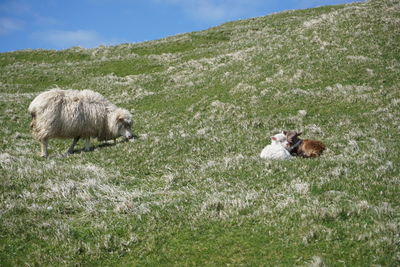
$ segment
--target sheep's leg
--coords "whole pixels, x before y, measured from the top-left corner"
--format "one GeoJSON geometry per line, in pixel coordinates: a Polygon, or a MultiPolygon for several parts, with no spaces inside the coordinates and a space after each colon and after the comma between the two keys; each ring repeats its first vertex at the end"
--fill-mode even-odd
{"type": "Polygon", "coordinates": [[[85,141],[85,146],[84,151],[85,151],[87,152],[92,150],[90,140],[90,138],[86,138],[85,141]]]}
{"type": "Polygon", "coordinates": [[[48,155],[48,140],[46,137],[44,140],[43,138],[40,142],[41,148],[41,157],[47,157],[48,155]]]}
{"type": "Polygon", "coordinates": [[[78,137],[76,138],[74,138],[72,143],[66,153],[67,155],[69,154],[73,154],[74,152],[74,148],[77,143],[78,142],[80,138],[78,137]]]}

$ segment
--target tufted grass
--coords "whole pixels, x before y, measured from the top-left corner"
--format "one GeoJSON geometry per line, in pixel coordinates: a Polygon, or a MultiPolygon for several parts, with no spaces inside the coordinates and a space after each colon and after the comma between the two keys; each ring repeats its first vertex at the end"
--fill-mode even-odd
{"type": "Polygon", "coordinates": [[[38,265],[43,266],[83,265],[110,266],[263,266],[397,266],[400,260],[399,241],[399,152],[400,56],[399,50],[400,2],[396,0],[373,0],[354,4],[286,12],[247,20],[230,22],[205,31],[183,34],[152,42],[86,49],[76,47],[61,51],[32,50],[0,54],[0,261],[2,266],[38,265]],[[132,111],[135,119],[134,131],[138,138],[132,142],[104,143],[94,141],[94,152],[82,152],[83,143],[78,143],[76,153],[69,157],[61,157],[72,140],[51,140],[48,160],[39,157],[39,146],[30,135],[28,105],[38,93],[55,86],[67,88],[96,90],[118,105],[132,111]],[[323,141],[328,147],[321,158],[308,160],[297,158],[287,161],[263,161],[257,156],[273,134],[286,129],[304,131],[304,137],[323,141]]]}

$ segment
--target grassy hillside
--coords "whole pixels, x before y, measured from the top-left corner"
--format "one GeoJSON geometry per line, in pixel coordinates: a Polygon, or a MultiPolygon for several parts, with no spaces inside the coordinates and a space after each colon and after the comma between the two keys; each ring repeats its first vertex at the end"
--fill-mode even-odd
{"type": "Polygon", "coordinates": [[[185,34],[150,42],[92,49],[73,48],[61,51],[36,50],[0,53],[0,266],[110,265],[131,266],[258,266],[263,265],[278,266],[395,266],[400,264],[400,204],[399,191],[400,133],[400,0],[371,0],[355,4],[286,12],[248,20],[232,22],[204,31],[185,34]],[[139,138],[134,141],[105,145],[95,141],[96,150],[87,153],[80,151],[69,157],[62,157],[72,140],[50,140],[49,159],[39,158],[39,146],[30,134],[28,105],[38,93],[56,86],[77,89],[92,89],[101,93],[116,104],[133,112],[135,120],[134,129],[139,138]],[[320,159],[297,159],[286,161],[267,161],[259,159],[259,153],[269,142],[269,136],[282,130],[302,130],[304,138],[323,140],[328,148],[320,159]]]}

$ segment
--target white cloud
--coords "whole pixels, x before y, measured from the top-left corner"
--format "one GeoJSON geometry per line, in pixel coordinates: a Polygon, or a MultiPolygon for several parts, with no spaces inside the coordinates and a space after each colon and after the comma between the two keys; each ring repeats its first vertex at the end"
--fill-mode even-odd
{"type": "Polygon", "coordinates": [[[264,1],[260,0],[153,0],[153,2],[161,4],[167,4],[176,6],[181,9],[189,16],[194,18],[198,20],[209,21],[221,21],[230,19],[234,19],[238,18],[242,16],[246,16],[249,12],[253,11],[258,7],[263,4],[264,1]]]}
{"type": "Polygon", "coordinates": [[[35,23],[42,26],[49,26],[58,25],[62,24],[59,20],[52,17],[39,15],[40,14],[33,14],[33,18],[35,23]]]}
{"type": "Polygon", "coordinates": [[[34,11],[30,5],[24,1],[16,1],[12,1],[0,3],[0,13],[7,14],[7,17],[12,17],[15,22],[17,17],[21,21],[25,21],[25,24],[36,24],[42,26],[47,26],[58,25],[61,23],[56,18],[48,16],[44,16],[34,11]]]}
{"type": "Polygon", "coordinates": [[[4,2],[0,4],[0,12],[4,14],[5,13],[16,15],[22,15],[27,13],[31,11],[31,6],[26,3],[23,1],[17,1],[13,0],[13,1],[4,2]]]}
{"type": "Polygon", "coordinates": [[[9,18],[0,18],[0,35],[7,34],[13,32],[18,31],[23,29],[23,23],[18,20],[13,19],[9,18]]]}
{"type": "Polygon", "coordinates": [[[53,30],[55,31],[37,32],[33,34],[33,38],[37,39],[44,43],[51,45],[58,49],[62,49],[67,48],[74,46],[79,46],[87,48],[91,48],[96,47],[100,45],[106,45],[117,44],[116,40],[109,40],[109,41],[102,39],[95,31],[79,30],[73,31],[53,30]]]}
{"type": "Polygon", "coordinates": [[[363,0],[290,0],[286,1],[272,0],[149,0],[160,5],[167,5],[174,6],[182,10],[185,14],[194,19],[209,22],[220,22],[230,20],[234,20],[254,15],[260,9],[265,11],[262,15],[266,14],[270,11],[277,10],[277,8],[288,9],[292,9],[307,8],[324,5],[330,5],[353,2],[363,0]]]}

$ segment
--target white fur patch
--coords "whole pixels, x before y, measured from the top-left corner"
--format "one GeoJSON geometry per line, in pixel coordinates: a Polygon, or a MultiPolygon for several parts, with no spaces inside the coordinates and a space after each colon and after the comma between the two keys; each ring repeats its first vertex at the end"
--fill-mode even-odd
{"type": "Polygon", "coordinates": [[[260,155],[261,158],[266,159],[288,159],[292,157],[285,147],[284,147],[287,143],[286,137],[282,132],[271,137],[271,144],[266,146],[262,151],[260,155]]]}

